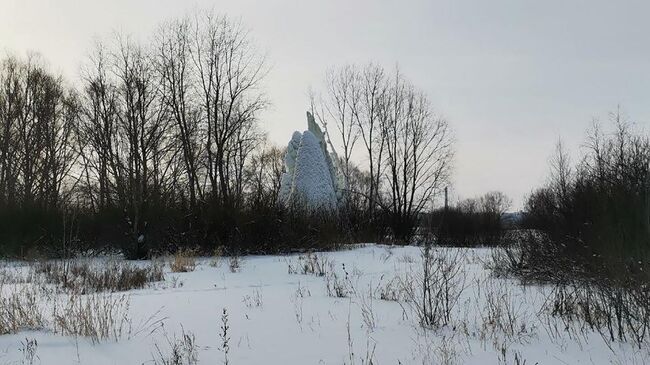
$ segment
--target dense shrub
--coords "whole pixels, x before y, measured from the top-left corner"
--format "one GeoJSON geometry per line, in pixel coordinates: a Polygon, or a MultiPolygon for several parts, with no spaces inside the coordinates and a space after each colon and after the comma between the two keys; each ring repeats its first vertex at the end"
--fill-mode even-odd
{"type": "Polygon", "coordinates": [[[33,268],[36,275],[43,275],[45,282],[55,285],[67,291],[83,294],[94,292],[116,292],[143,288],[150,283],[164,280],[163,266],[157,263],[140,266],[120,261],[112,261],[105,264],[71,261],[44,261],[36,264],[33,268]]]}
{"type": "MultiPolygon", "coordinates": [[[[614,128],[611,133],[603,134],[597,126],[590,132],[579,163],[571,167],[567,154],[560,144],[551,162],[552,172],[548,185],[535,191],[526,202],[526,225],[543,231],[554,249],[549,252],[555,257],[567,258],[573,266],[588,274],[625,278],[629,275],[644,275],[642,270],[650,255],[650,212],[649,197],[650,141],[647,135],[636,131],[617,114],[613,119],[614,128]]],[[[548,257],[549,263],[554,258],[548,257]]]]}

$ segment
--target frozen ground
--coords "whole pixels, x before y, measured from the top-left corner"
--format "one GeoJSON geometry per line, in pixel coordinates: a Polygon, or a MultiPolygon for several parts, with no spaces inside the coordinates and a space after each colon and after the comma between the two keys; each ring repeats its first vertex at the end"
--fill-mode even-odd
{"type": "MultiPolygon", "coordinates": [[[[171,273],[167,264],[164,282],[154,284],[147,288],[128,292],[129,329],[118,341],[110,340],[95,344],[87,338],[62,336],[51,332],[23,330],[16,334],[0,336],[0,364],[56,364],[163,364],[162,358],[169,355],[170,345],[185,334],[194,336],[199,365],[225,363],[222,332],[224,308],[228,317],[228,364],[586,364],[642,364],[649,360],[647,349],[641,350],[629,344],[607,344],[598,333],[576,330],[542,311],[546,296],[544,287],[522,287],[515,281],[490,277],[482,262],[489,256],[489,249],[461,250],[463,289],[449,325],[436,329],[422,329],[413,308],[403,298],[398,284],[411,280],[417,290],[417,273],[421,269],[419,249],[414,247],[390,247],[373,245],[345,251],[317,254],[330,272],[324,276],[295,273],[306,261],[296,256],[255,256],[242,258],[240,270],[232,273],[226,257],[216,267],[214,258],[199,259],[195,272],[171,273]],[[26,354],[26,343],[36,339],[35,356],[26,354]],[[332,295],[337,290],[344,297],[328,296],[327,282],[332,295]],[[335,279],[331,273],[331,267],[337,274],[335,279]]],[[[19,272],[27,269],[11,262],[5,269],[19,272]]]]}

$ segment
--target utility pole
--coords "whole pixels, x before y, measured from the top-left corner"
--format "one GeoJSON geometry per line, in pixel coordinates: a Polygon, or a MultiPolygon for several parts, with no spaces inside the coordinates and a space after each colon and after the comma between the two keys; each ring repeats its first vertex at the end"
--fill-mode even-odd
{"type": "Polygon", "coordinates": [[[645,198],[646,224],[646,228],[648,236],[650,236],[650,164],[646,172],[645,194],[646,194],[645,198]]]}
{"type": "Polygon", "coordinates": [[[445,230],[443,229],[448,211],[448,188],[447,185],[444,189],[444,208],[440,222],[439,220],[437,239],[438,243],[440,243],[445,240],[444,235],[445,230]]]}
{"type": "Polygon", "coordinates": [[[444,208],[445,214],[448,210],[448,187],[445,187],[444,192],[444,208]]]}

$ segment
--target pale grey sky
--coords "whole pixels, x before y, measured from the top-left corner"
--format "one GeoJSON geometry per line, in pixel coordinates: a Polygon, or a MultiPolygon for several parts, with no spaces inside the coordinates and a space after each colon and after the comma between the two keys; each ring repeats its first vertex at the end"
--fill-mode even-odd
{"type": "Polygon", "coordinates": [[[0,0],[0,49],[19,54],[32,50],[41,52],[54,68],[74,80],[95,38],[109,35],[115,30],[131,33],[145,41],[160,21],[201,9],[211,9],[241,19],[251,32],[259,48],[267,53],[272,67],[266,81],[266,90],[274,106],[261,117],[273,143],[286,144],[293,130],[304,129],[308,87],[319,88],[328,67],[350,63],[377,62],[390,69],[398,64],[405,75],[428,93],[437,111],[450,121],[458,140],[454,190],[458,196],[467,197],[495,189],[504,191],[520,205],[525,195],[544,181],[548,158],[559,135],[575,153],[593,117],[604,117],[619,104],[627,114],[644,128],[650,119],[650,104],[647,96],[650,89],[650,21],[650,3],[643,1],[493,0],[406,1],[328,0],[317,1],[227,0],[220,1],[141,0],[0,0]]]}

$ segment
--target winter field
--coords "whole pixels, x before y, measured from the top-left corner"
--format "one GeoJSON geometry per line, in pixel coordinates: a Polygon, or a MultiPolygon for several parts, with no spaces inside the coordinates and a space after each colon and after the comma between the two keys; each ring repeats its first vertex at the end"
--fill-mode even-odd
{"type": "Polygon", "coordinates": [[[34,263],[2,262],[1,274],[0,364],[418,364],[642,364],[650,361],[649,350],[630,343],[609,342],[597,331],[551,314],[550,288],[520,285],[517,281],[493,276],[490,271],[491,249],[435,248],[426,277],[420,248],[370,245],[347,250],[306,255],[193,258],[189,255],[134,263],[105,258],[34,263]],[[423,305],[423,293],[428,276],[431,301],[423,305]],[[142,288],[121,291],[133,286],[142,288]]]}

